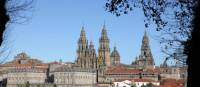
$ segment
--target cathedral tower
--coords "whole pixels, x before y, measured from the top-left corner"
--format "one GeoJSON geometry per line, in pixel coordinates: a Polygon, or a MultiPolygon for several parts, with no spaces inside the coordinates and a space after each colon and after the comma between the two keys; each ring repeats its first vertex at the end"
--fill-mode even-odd
{"type": "Polygon", "coordinates": [[[82,68],[89,68],[93,69],[96,68],[96,54],[94,46],[91,41],[90,46],[88,46],[88,41],[87,41],[85,32],[84,27],[82,27],[80,37],[78,41],[77,57],[77,60],[75,61],[76,65],[80,66],[82,68]]]}
{"type": "Polygon", "coordinates": [[[92,41],[90,41],[89,50],[90,64],[89,68],[90,67],[94,69],[96,69],[97,64],[97,60],[96,51],[95,49],[92,41]]]}
{"type": "Polygon", "coordinates": [[[155,65],[154,62],[154,61],[151,51],[149,44],[149,38],[148,38],[146,30],[145,30],[142,42],[141,52],[141,56],[144,56],[146,59],[146,64],[147,66],[151,66],[155,65]]]}
{"type": "Polygon", "coordinates": [[[109,42],[109,38],[108,38],[105,24],[104,23],[103,28],[101,34],[101,36],[99,40],[99,44],[98,55],[98,66],[110,66],[111,65],[110,58],[110,53],[109,42]]]}
{"type": "Polygon", "coordinates": [[[135,62],[133,62],[133,65],[136,65],[142,67],[149,67],[150,65],[150,67],[155,65],[153,57],[151,51],[149,44],[149,38],[148,38],[146,30],[145,29],[144,35],[142,40],[141,53],[138,57],[137,56],[135,62]]]}
{"type": "Polygon", "coordinates": [[[81,67],[86,67],[86,63],[85,58],[87,46],[87,41],[85,31],[83,26],[82,25],[80,36],[78,42],[77,56],[76,64],[80,66],[81,67]]]}
{"type": "Polygon", "coordinates": [[[120,56],[117,50],[116,46],[115,46],[113,51],[112,52],[110,57],[111,59],[111,65],[116,66],[116,65],[120,65],[120,56]]]}

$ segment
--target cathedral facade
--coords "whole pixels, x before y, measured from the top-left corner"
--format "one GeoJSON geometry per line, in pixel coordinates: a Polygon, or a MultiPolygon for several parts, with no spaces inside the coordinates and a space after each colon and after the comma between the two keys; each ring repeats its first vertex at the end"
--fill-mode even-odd
{"type": "Polygon", "coordinates": [[[120,56],[118,51],[117,50],[116,46],[115,46],[113,51],[111,52],[110,53],[109,39],[107,33],[106,27],[104,23],[102,30],[101,35],[99,39],[99,44],[98,53],[98,57],[95,49],[92,41],[91,40],[89,45],[86,37],[86,33],[84,27],[81,28],[81,31],[80,36],[78,40],[77,55],[77,59],[75,60],[75,64],[83,68],[88,68],[95,69],[105,67],[103,68],[111,66],[120,65],[120,56]]]}
{"type": "Polygon", "coordinates": [[[99,46],[97,51],[98,53],[97,55],[93,44],[91,40],[89,45],[86,37],[86,33],[84,27],[82,27],[79,39],[78,40],[77,58],[75,62],[76,65],[86,69],[95,69],[97,74],[97,83],[102,83],[105,85],[104,83],[108,83],[113,81],[117,79],[124,78],[122,79],[131,78],[147,78],[151,79],[158,80],[158,70],[154,68],[155,65],[153,56],[152,55],[149,43],[149,39],[146,31],[145,30],[143,38],[142,40],[141,53],[131,65],[128,65],[128,67],[120,62],[120,54],[118,51],[116,45],[111,52],[110,45],[110,39],[109,39],[107,30],[105,24],[104,24],[102,28],[101,35],[99,39],[99,46]]]}
{"type": "MultiPolygon", "coordinates": [[[[98,55],[97,53],[96,55],[96,51],[92,42],[91,40],[89,45],[87,40],[86,35],[84,28],[85,27],[82,27],[79,39],[78,40],[77,58],[75,62],[77,65],[83,68],[90,68],[94,69],[99,68],[105,68],[107,67],[121,65],[120,60],[120,55],[118,51],[116,46],[114,46],[112,53],[110,50],[110,45],[109,47],[110,41],[108,37],[106,27],[104,23],[102,30],[101,35],[99,39],[98,55]]],[[[154,67],[155,65],[154,59],[152,54],[151,51],[149,43],[149,38],[146,31],[145,30],[144,35],[142,40],[141,53],[137,58],[136,56],[135,61],[133,61],[131,65],[139,68],[154,67]]]]}
{"type": "MultiPolygon", "coordinates": [[[[180,75],[186,75],[184,74],[180,74],[181,70],[179,68],[169,67],[164,63],[162,67],[155,66],[154,59],[151,50],[149,42],[149,38],[146,31],[145,31],[142,39],[142,43],[140,51],[140,55],[136,57],[134,61],[130,65],[122,64],[120,61],[120,54],[115,45],[111,51],[110,45],[110,41],[107,30],[105,24],[102,27],[101,35],[99,38],[99,45],[98,50],[96,50],[92,41],[88,42],[88,40],[86,36],[86,32],[84,27],[81,28],[80,36],[77,43],[76,58],[75,62],[67,62],[65,63],[61,61],[57,62],[43,63],[42,61],[32,58],[30,58],[27,54],[23,52],[15,56],[14,60],[10,62],[4,64],[0,64],[0,86],[6,87],[15,87],[22,86],[29,81],[30,87],[37,87],[41,86],[46,87],[55,87],[55,85],[58,87],[111,87],[113,82],[117,80],[124,79],[151,79],[158,81],[160,76],[166,78],[175,78],[181,79],[180,75]]],[[[188,69],[183,69],[186,70],[188,69]]]]}
{"type": "Polygon", "coordinates": [[[96,52],[93,44],[91,40],[90,44],[88,44],[88,40],[87,40],[85,32],[84,27],[82,27],[80,37],[78,41],[77,57],[77,61],[76,59],[75,64],[81,67],[82,68],[87,68],[96,69],[96,60],[97,62],[96,52]]]}

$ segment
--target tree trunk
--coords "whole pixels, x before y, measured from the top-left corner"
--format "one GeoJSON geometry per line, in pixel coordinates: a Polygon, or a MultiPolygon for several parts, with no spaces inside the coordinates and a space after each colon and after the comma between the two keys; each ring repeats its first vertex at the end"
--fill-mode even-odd
{"type": "Polygon", "coordinates": [[[3,34],[6,28],[6,25],[9,20],[9,15],[7,13],[6,4],[6,0],[0,0],[0,47],[2,45],[3,39],[3,34]]]}
{"type": "Polygon", "coordinates": [[[188,79],[187,83],[187,87],[195,87],[194,86],[194,85],[192,86],[192,73],[194,73],[194,71],[192,70],[192,66],[193,68],[194,69],[193,65],[195,65],[197,64],[194,64],[194,60],[198,60],[199,57],[200,59],[199,51],[198,51],[200,47],[200,41],[199,43],[200,39],[200,24],[199,26],[200,21],[199,23],[200,17],[200,11],[198,11],[200,8],[200,1],[198,1],[198,4],[196,8],[195,6],[194,13],[194,17],[192,25],[193,29],[191,33],[192,36],[190,41],[189,42],[189,50],[187,62],[188,66],[188,76],[187,81],[188,79]],[[193,59],[193,64],[192,62],[193,59]]]}

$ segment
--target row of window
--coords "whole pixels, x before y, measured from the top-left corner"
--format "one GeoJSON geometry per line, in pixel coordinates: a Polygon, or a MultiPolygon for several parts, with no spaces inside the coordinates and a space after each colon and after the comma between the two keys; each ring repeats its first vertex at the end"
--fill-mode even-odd
{"type": "Polygon", "coordinates": [[[95,76],[71,76],[67,75],[69,76],[55,76],[55,78],[75,78],[84,79],[88,79],[95,78],[95,76]]]}
{"type": "Polygon", "coordinates": [[[24,77],[31,76],[44,77],[45,75],[45,73],[11,73],[13,74],[8,74],[8,77],[24,77]]]}
{"type": "MultiPolygon", "coordinates": [[[[28,81],[26,80],[28,79],[9,79],[8,81],[8,85],[10,83],[15,83],[13,84],[18,83],[22,83],[22,84],[28,81]]],[[[44,79],[33,79],[35,80],[32,79],[27,80],[32,83],[44,83],[44,79]]]]}
{"type": "Polygon", "coordinates": [[[79,79],[75,78],[74,81],[72,78],[68,79],[66,79],[56,78],[55,81],[55,83],[60,84],[71,84],[75,82],[75,83],[84,84],[90,84],[95,83],[95,80],[93,79],[79,79]]]}

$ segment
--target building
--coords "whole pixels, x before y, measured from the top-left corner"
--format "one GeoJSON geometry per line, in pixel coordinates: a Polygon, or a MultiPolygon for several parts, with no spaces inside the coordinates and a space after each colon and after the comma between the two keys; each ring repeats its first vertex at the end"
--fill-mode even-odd
{"type": "Polygon", "coordinates": [[[98,56],[98,64],[97,64],[99,68],[108,67],[106,66],[111,66],[110,51],[109,43],[109,39],[107,35],[107,32],[105,24],[104,23],[103,28],[101,34],[101,38],[100,36],[99,41],[98,56]]]}
{"type": "Polygon", "coordinates": [[[147,33],[145,30],[144,35],[142,40],[141,53],[138,57],[136,57],[134,62],[131,64],[138,67],[139,68],[154,67],[155,66],[154,59],[152,55],[149,43],[149,39],[147,35],[147,33]]]}
{"type": "Polygon", "coordinates": [[[113,51],[111,53],[111,57],[110,55],[111,60],[111,64],[112,66],[116,66],[120,65],[120,55],[118,51],[117,52],[117,47],[115,46],[113,51]]]}
{"type": "Polygon", "coordinates": [[[179,80],[177,79],[182,79],[186,80],[187,78],[187,66],[170,66],[168,65],[166,59],[163,63],[163,64],[160,65],[160,69],[161,73],[160,75],[162,79],[170,79],[168,78],[179,80]]]}
{"type": "Polygon", "coordinates": [[[162,79],[166,79],[170,78],[175,79],[179,79],[186,78],[187,67],[174,67],[163,64],[159,67],[160,66],[155,66],[153,55],[150,47],[149,39],[146,30],[142,39],[142,43],[139,56],[134,59],[136,60],[132,62],[132,64],[127,65],[120,63],[120,54],[115,45],[113,49],[110,53],[110,45],[109,47],[110,41],[105,24],[104,23],[99,40],[98,55],[96,52],[93,42],[91,41],[88,43],[86,36],[85,28],[83,26],[81,29],[80,36],[77,43],[76,58],[75,62],[54,62],[44,63],[36,58],[31,58],[24,52],[17,54],[12,61],[4,64],[0,64],[0,86],[6,87],[16,87],[19,85],[23,85],[28,82],[32,87],[43,86],[53,87],[51,86],[66,87],[92,87],[96,86],[105,87],[111,87],[113,82],[117,83],[114,85],[123,86],[127,86],[134,83],[139,87],[144,84],[144,85],[148,84],[151,80],[157,82],[162,79]],[[117,82],[115,81],[123,80],[124,81],[117,82]],[[148,81],[144,80],[148,78],[148,81]]]}
{"type": "Polygon", "coordinates": [[[120,79],[116,80],[113,82],[114,84],[113,83],[114,87],[133,87],[131,86],[140,87],[145,86],[149,84],[151,84],[155,86],[161,85],[160,84],[160,82],[150,79],[120,79]]]}
{"type": "Polygon", "coordinates": [[[17,87],[21,85],[23,85],[28,82],[32,85],[37,85],[44,84],[45,82],[46,77],[46,73],[45,69],[33,68],[14,68],[16,69],[12,69],[8,71],[7,76],[7,87],[17,87]]]}
{"type": "Polygon", "coordinates": [[[82,27],[80,37],[78,41],[77,57],[77,61],[76,59],[75,63],[82,68],[90,68],[95,69],[96,67],[96,60],[97,62],[96,52],[93,44],[91,40],[90,45],[88,45],[88,40],[87,40],[85,32],[84,27],[82,27]]]}
{"type": "Polygon", "coordinates": [[[34,58],[29,57],[25,52],[24,52],[17,54],[12,61],[0,65],[0,71],[2,74],[0,75],[1,79],[0,82],[3,82],[0,85],[0,87],[2,86],[5,87],[5,86],[10,87],[16,87],[20,85],[23,85],[28,82],[33,85],[33,87],[37,85],[41,85],[44,84],[47,76],[46,75],[46,69],[48,68],[48,64],[42,63],[42,61],[34,58]]]}
{"type": "Polygon", "coordinates": [[[58,85],[56,86],[59,87],[95,87],[96,83],[96,71],[93,69],[85,69],[78,67],[71,67],[64,66],[60,67],[56,69],[54,69],[56,70],[50,73],[53,73],[54,77],[54,84],[58,85]]]}
{"type": "Polygon", "coordinates": [[[172,79],[165,79],[161,81],[160,80],[160,85],[158,86],[152,86],[155,87],[186,87],[184,83],[185,83],[183,80],[179,79],[180,80],[172,79]]]}
{"type": "Polygon", "coordinates": [[[0,71],[2,71],[15,68],[32,68],[34,65],[34,67],[47,68],[48,66],[43,64],[42,61],[35,58],[31,58],[25,53],[23,52],[18,54],[13,58],[15,59],[11,61],[4,64],[0,64],[0,71]]]}
{"type": "Polygon", "coordinates": [[[119,79],[123,79],[138,78],[136,79],[142,78],[156,80],[158,80],[159,71],[156,69],[141,69],[129,68],[121,66],[115,66],[117,67],[112,67],[107,70],[106,71],[105,75],[107,78],[108,79],[111,81],[113,81],[119,79]]]}
{"type": "Polygon", "coordinates": [[[113,85],[113,87],[131,87],[133,85],[132,82],[133,81],[125,80],[123,81],[115,81],[113,85]]]}

